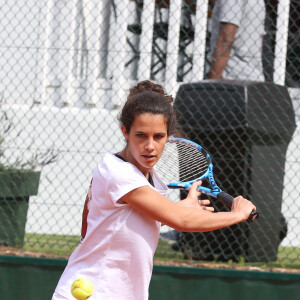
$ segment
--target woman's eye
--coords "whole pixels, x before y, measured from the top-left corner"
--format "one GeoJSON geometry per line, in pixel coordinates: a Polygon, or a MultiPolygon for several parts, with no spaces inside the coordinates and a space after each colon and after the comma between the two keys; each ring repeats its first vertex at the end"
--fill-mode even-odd
{"type": "Polygon", "coordinates": [[[162,135],[158,135],[157,134],[156,139],[161,139],[165,137],[162,135]]]}

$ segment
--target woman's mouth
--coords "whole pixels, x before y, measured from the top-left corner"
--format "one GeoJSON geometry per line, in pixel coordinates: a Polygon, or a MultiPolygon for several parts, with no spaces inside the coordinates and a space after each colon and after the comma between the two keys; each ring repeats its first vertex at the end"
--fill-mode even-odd
{"type": "Polygon", "coordinates": [[[154,161],[156,157],[155,155],[142,155],[143,158],[147,161],[154,161]]]}

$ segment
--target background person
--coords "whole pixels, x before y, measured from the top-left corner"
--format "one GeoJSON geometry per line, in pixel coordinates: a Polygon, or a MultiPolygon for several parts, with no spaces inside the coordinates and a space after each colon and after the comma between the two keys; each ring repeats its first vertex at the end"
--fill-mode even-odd
{"type": "Polygon", "coordinates": [[[214,4],[212,15],[211,24],[210,51],[208,60],[210,61],[210,70],[207,76],[210,79],[249,80],[256,81],[265,81],[263,70],[262,57],[263,36],[266,34],[264,25],[266,12],[264,0],[216,0],[214,4]]]}

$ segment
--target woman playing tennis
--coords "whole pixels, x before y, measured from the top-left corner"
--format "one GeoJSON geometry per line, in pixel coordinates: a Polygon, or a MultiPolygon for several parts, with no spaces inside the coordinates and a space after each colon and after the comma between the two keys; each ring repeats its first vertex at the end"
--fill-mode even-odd
{"type": "Polygon", "coordinates": [[[73,299],[70,290],[71,284],[75,279],[84,277],[90,279],[94,285],[94,292],[90,299],[129,300],[148,300],[148,291],[153,265],[153,257],[158,243],[161,223],[180,231],[189,232],[202,232],[218,229],[245,221],[255,206],[249,201],[240,196],[235,198],[230,212],[222,212],[212,213],[213,208],[209,207],[209,200],[199,200],[197,188],[202,182],[195,182],[190,189],[186,199],[175,203],[166,198],[167,187],[156,174],[154,166],[160,158],[169,136],[175,132],[176,124],[175,114],[171,105],[172,97],[165,95],[164,89],[159,85],[146,80],[136,85],[131,91],[119,117],[122,132],[126,142],[125,148],[116,154],[106,153],[93,173],[93,177],[83,216],[82,242],[72,254],[51,300],[66,299],[73,299]]]}

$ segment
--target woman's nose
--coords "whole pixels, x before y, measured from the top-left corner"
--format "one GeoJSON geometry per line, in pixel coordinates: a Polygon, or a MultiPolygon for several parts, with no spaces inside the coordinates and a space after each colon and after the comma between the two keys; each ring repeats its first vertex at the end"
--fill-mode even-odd
{"type": "Polygon", "coordinates": [[[149,141],[148,141],[145,147],[146,150],[151,151],[154,149],[153,141],[151,140],[149,141]]]}

